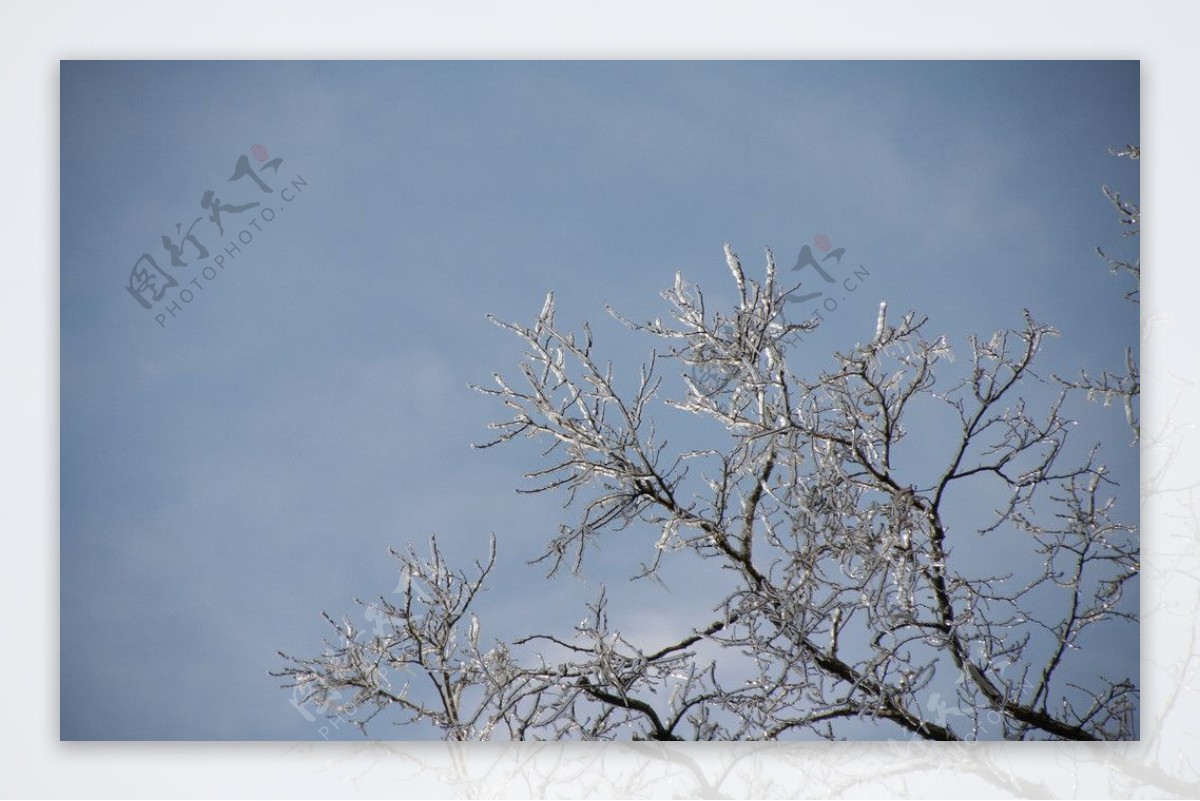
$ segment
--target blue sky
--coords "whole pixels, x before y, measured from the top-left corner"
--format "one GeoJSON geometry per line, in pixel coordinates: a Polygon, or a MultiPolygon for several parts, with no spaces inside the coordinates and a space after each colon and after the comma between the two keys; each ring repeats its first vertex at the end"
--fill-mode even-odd
{"type": "MultiPolygon", "coordinates": [[[[281,667],[274,651],[315,654],[327,630],[318,612],[355,613],[351,598],[388,593],[398,577],[386,550],[437,535],[449,552],[475,558],[495,531],[500,544],[500,579],[486,600],[501,630],[541,623],[570,626],[606,572],[546,582],[525,566],[563,514],[554,498],[515,495],[535,449],[474,451],[500,410],[467,386],[514,369],[522,349],[484,318],[530,321],[553,289],[563,322],[592,321],[605,354],[634,370],[655,343],[622,329],[603,313],[605,302],[636,319],[665,313],[659,293],[679,269],[714,298],[733,297],[720,246],[730,241],[749,269],[759,269],[766,246],[786,265],[820,232],[870,274],[803,346],[819,367],[834,349],[871,335],[880,299],[895,311],[917,308],[960,349],[968,333],[1020,325],[1022,308],[1063,331],[1045,352],[1044,372],[1120,370],[1125,346],[1137,340],[1137,313],[1093,249],[1132,254],[1099,187],[1103,181],[1136,198],[1138,167],[1105,149],[1139,140],[1138,62],[62,62],[61,76],[61,736],[65,739],[320,739],[319,725],[300,715],[267,671],[281,667]],[[214,254],[243,229],[253,233],[212,281],[205,278],[163,327],[124,288],[144,251],[169,264],[159,239],[203,214],[200,198],[210,188],[227,203],[268,202],[277,214],[257,230],[236,223],[259,212],[227,213],[224,238],[205,219],[193,230],[214,254]],[[270,197],[230,174],[256,143],[281,160],[270,197]]],[[[1104,442],[1131,516],[1137,513],[1137,457],[1119,414],[1083,410],[1090,437],[1104,442]]],[[[628,594],[647,636],[676,629],[686,597],[646,599],[628,594]]],[[[599,564],[615,568],[628,555],[616,547],[599,564]]]]}

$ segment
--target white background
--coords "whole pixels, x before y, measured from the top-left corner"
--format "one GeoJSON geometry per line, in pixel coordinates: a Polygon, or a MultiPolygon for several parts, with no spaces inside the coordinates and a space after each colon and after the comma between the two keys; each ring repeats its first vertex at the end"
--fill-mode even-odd
{"type": "Polygon", "coordinates": [[[0,191],[5,251],[0,317],[4,354],[2,503],[8,554],[0,560],[4,637],[0,652],[6,696],[0,789],[6,796],[55,797],[239,796],[300,797],[746,796],[1087,797],[1200,797],[1200,767],[1187,759],[1197,748],[1197,614],[1200,610],[1195,440],[1198,321],[1193,308],[1198,294],[1190,241],[1200,204],[1194,191],[1200,130],[1195,93],[1200,5],[1179,3],[1060,2],[853,4],[559,2],[358,4],[206,2],[5,5],[0,9],[5,177],[0,191]],[[715,59],[904,58],[1120,58],[1142,60],[1144,255],[1149,267],[1143,287],[1144,444],[1143,743],[1115,745],[931,746],[894,743],[773,746],[561,746],[535,747],[411,745],[59,743],[58,738],[58,69],[59,59],[263,58],[711,58],[715,59]]]}

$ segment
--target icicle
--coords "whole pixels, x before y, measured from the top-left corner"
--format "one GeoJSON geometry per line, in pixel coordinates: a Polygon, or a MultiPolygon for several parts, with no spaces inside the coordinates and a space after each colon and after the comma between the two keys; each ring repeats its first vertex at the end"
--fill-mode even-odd
{"type": "Polygon", "coordinates": [[[729,244],[725,242],[724,250],[728,266],[734,278],[739,290],[739,294],[742,302],[742,308],[745,308],[746,293],[745,292],[745,279],[743,270],[738,257],[732,250],[729,244]]]}

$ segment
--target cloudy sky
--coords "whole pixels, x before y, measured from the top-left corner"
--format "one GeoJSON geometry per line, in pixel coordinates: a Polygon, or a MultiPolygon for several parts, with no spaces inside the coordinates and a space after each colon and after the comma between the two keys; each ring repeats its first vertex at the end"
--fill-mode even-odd
{"type": "MultiPolygon", "coordinates": [[[[515,368],[522,348],[484,318],[531,321],[552,289],[564,324],[591,320],[604,355],[633,371],[655,343],[622,329],[602,311],[606,303],[636,319],[666,313],[659,293],[679,270],[717,299],[733,297],[720,248],[728,241],[753,270],[769,246],[786,265],[821,233],[868,273],[803,347],[818,369],[832,350],[871,336],[880,299],[894,310],[917,308],[960,349],[969,333],[1020,325],[1024,307],[1062,332],[1045,355],[1044,372],[1120,370],[1125,346],[1137,340],[1137,312],[1093,250],[1131,253],[1099,185],[1138,195],[1138,166],[1106,151],[1140,138],[1137,62],[535,62],[62,62],[61,82],[61,736],[65,739],[315,739],[358,735],[324,729],[295,708],[267,671],[282,667],[276,651],[315,655],[328,629],[319,612],[358,614],[351,599],[389,593],[398,581],[388,548],[424,543],[431,533],[456,557],[481,556],[492,531],[501,545],[498,579],[485,601],[499,635],[539,625],[569,629],[606,575],[604,558],[591,575],[543,581],[541,569],[525,567],[563,516],[556,498],[516,496],[522,472],[537,466],[535,449],[472,450],[502,411],[467,386],[515,368]],[[176,267],[162,237],[180,248],[176,267]]],[[[1086,418],[1136,511],[1137,454],[1119,415],[1098,413],[1086,418]]],[[[631,625],[648,638],[678,630],[685,600],[638,588],[624,603],[642,610],[631,625]]],[[[1136,637],[1123,657],[1136,671],[1136,637]]],[[[378,736],[429,736],[383,729],[378,736]]]]}

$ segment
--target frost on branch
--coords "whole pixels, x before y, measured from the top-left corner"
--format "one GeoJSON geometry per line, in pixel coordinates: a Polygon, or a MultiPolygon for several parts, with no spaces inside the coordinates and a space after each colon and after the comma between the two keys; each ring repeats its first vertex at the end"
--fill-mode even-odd
{"type": "MultiPolygon", "coordinates": [[[[1102,371],[1098,378],[1091,376],[1082,368],[1078,379],[1068,380],[1055,376],[1065,386],[1084,391],[1089,401],[1100,401],[1107,407],[1115,402],[1121,404],[1127,423],[1134,435],[1132,444],[1136,445],[1141,436],[1139,408],[1141,379],[1139,365],[1132,346],[1125,351],[1125,374],[1102,371]]],[[[1140,206],[1122,198],[1120,194],[1104,185],[1102,191],[1118,213],[1122,225],[1127,226],[1124,236],[1134,237],[1140,234],[1140,206]]],[[[1097,246],[1096,251],[1109,265],[1111,273],[1127,273],[1134,278],[1134,288],[1125,293],[1125,298],[1135,303],[1140,302],[1140,257],[1132,262],[1113,258],[1097,246]]],[[[1135,160],[1140,160],[1140,148],[1128,143],[1123,149],[1108,151],[1115,156],[1125,156],[1135,160]]]]}
{"type": "Polygon", "coordinates": [[[932,739],[1128,739],[1136,735],[1137,686],[1129,676],[1110,676],[1093,651],[1108,642],[1135,641],[1138,541],[1096,446],[1071,446],[1070,387],[1051,388],[1032,369],[1053,328],[1026,315],[1017,328],[970,339],[956,361],[946,336],[926,336],[927,320],[915,313],[862,315],[863,338],[820,372],[791,348],[794,333],[813,326],[787,322],[783,311],[792,290],[778,285],[771,252],[760,282],[728,247],[725,256],[737,295],[732,308],[714,306],[679,274],[664,294],[671,318],[640,323],[612,315],[662,344],[639,369],[618,368],[600,359],[590,326],[573,331],[558,324],[551,294],[532,325],[495,321],[527,347],[518,373],[479,388],[505,411],[485,449],[530,436],[543,445],[546,462],[529,469],[522,492],[557,492],[573,517],[549,536],[539,558],[553,572],[584,570],[595,543],[616,538],[643,560],[634,577],[663,579],[665,560],[719,566],[730,581],[717,587],[671,587],[699,598],[674,634],[649,641],[610,617],[609,593],[603,589],[576,626],[556,631],[548,620],[511,642],[487,641],[488,612],[478,602],[495,554],[468,573],[450,568],[434,544],[430,558],[398,553],[406,575],[401,602],[372,604],[375,633],[335,622],[336,638],[317,660],[295,659],[285,675],[315,699],[367,719],[391,709],[400,723],[430,722],[448,738],[710,740],[861,736],[864,725],[882,735],[932,739]],[[676,409],[711,422],[723,436],[677,448],[666,435],[676,409]],[[716,390],[691,380],[693,368],[717,366],[728,380],[716,390]]]}

